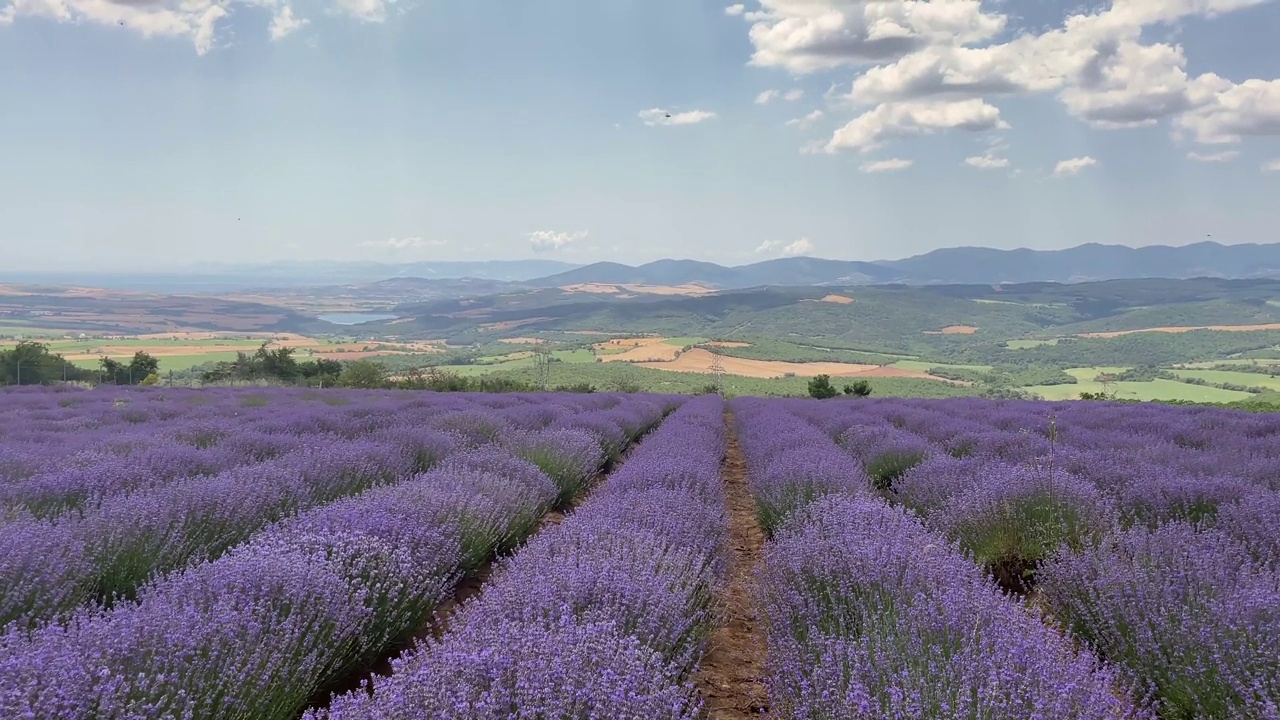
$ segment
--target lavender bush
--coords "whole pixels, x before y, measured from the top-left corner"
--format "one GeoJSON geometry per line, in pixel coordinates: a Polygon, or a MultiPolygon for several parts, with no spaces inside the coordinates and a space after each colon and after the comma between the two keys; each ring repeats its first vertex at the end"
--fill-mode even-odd
{"type": "Polygon", "coordinates": [[[1162,719],[1220,718],[1233,720],[1277,718],[1280,705],[1280,572],[1249,560],[1247,548],[1218,530],[1198,530],[1188,523],[1172,522],[1153,530],[1141,526],[1121,533],[1081,553],[1059,555],[1040,572],[1040,588],[1047,606],[1079,637],[1088,641],[1104,656],[1124,667],[1135,682],[1148,685],[1157,696],[1162,719]]]}
{"type": "Polygon", "coordinates": [[[1124,718],[1144,715],[1112,693],[1116,677],[1087,654],[1075,654],[1069,643],[1040,623],[1019,604],[1000,595],[958,550],[901,510],[888,507],[879,501],[833,496],[805,507],[767,546],[759,580],[759,602],[766,619],[771,671],[767,682],[772,702],[785,718],[970,718],[1022,720],[1029,718],[1124,718]]]}

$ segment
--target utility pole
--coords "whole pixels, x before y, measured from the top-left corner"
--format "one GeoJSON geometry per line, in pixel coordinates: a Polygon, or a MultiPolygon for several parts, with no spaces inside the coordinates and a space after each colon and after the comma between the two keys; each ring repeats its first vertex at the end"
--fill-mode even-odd
{"type": "Polygon", "coordinates": [[[723,388],[722,384],[724,372],[721,354],[713,352],[709,370],[713,377],[713,383],[717,393],[723,395],[723,388]]]}
{"type": "Polygon", "coordinates": [[[21,386],[21,360],[19,357],[16,361],[16,375],[17,385],[21,386]]]}

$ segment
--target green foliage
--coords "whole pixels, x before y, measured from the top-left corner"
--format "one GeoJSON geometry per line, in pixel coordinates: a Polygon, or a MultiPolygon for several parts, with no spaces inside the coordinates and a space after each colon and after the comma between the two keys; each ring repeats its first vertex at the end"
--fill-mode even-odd
{"type": "Polygon", "coordinates": [[[862,379],[851,384],[847,384],[842,388],[845,395],[857,397],[868,397],[873,393],[869,381],[862,379]]]}
{"type": "Polygon", "coordinates": [[[125,364],[105,356],[100,358],[100,378],[102,382],[118,385],[127,385],[148,384],[144,382],[151,376],[156,376],[156,380],[149,384],[156,384],[158,380],[159,361],[148,353],[141,351],[137,351],[129,363],[125,364]]]}
{"type": "Polygon", "coordinates": [[[820,374],[811,379],[808,383],[808,390],[810,397],[818,399],[827,399],[837,396],[839,393],[835,387],[831,384],[830,376],[826,374],[820,374]]]}
{"type": "Polygon", "coordinates": [[[95,373],[77,367],[62,356],[51,352],[49,345],[38,342],[23,341],[11,348],[0,351],[0,383],[30,385],[66,381],[91,381],[97,377],[95,373]]]}
{"type": "Polygon", "coordinates": [[[295,348],[285,347],[268,350],[269,342],[263,342],[252,355],[238,350],[235,360],[217,363],[201,373],[201,381],[207,383],[259,381],[272,381],[286,383],[302,382],[330,386],[338,383],[343,367],[340,362],[324,358],[320,358],[299,362],[295,356],[295,348]]]}
{"type": "Polygon", "coordinates": [[[359,359],[345,363],[342,372],[338,378],[338,383],[341,387],[364,389],[374,389],[386,387],[388,383],[388,374],[385,366],[375,360],[365,359],[359,359]]]}

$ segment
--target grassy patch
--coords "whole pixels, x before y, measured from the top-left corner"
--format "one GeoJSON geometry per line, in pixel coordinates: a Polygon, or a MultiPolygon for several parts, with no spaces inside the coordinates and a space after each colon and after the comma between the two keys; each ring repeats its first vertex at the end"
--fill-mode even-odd
{"type": "Polygon", "coordinates": [[[1025,349],[1047,345],[1056,345],[1060,340],[1056,338],[1051,339],[1032,339],[1012,340],[1006,341],[1005,346],[1010,349],[1025,349]]]}
{"type": "Polygon", "coordinates": [[[1022,389],[1041,396],[1048,400],[1058,400],[1077,399],[1082,392],[1114,392],[1118,400],[1179,400],[1216,403],[1237,401],[1253,397],[1250,393],[1193,385],[1171,380],[1158,379],[1150,382],[1123,382],[1113,383],[1108,386],[1089,380],[1070,385],[1038,386],[1027,387],[1022,389]]]}
{"type": "Polygon", "coordinates": [[[925,371],[934,368],[946,369],[969,370],[984,372],[990,371],[994,368],[988,365],[974,365],[954,364],[931,362],[915,360],[903,360],[892,363],[890,366],[906,370],[925,371]]]}
{"type": "Polygon", "coordinates": [[[1272,390],[1280,390],[1280,377],[1274,377],[1257,373],[1227,371],[1223,370],[1174,370],[1173,372],[1180,377],[1195,378],[1211,383],[1223,383],[1253,387],[1262,387],[1272,390]]]}

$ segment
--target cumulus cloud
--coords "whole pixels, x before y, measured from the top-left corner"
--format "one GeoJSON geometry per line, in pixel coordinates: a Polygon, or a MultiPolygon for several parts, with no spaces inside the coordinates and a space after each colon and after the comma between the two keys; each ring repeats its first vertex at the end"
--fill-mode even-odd
{"type": "Polygon", "coordinates": [[[978,169],[984,170],[999,169],[1006,168],[1011,164],[1007,158],[999,157],[989,154],[984,155],[967,157],[964,161],[965,164],[978,169]]]}
{"type": "Polygon", "coordinates": [[[857,117],[835,132],[825,148],[828,153],[849,149],[865,152],[874,149],[890,139],[954,129],[975,132],[1008,129],[1009,125],[1003,121],[997,108],[977,98],[954,102],[884,103],[857,117]]]}
{"type": "Polygon", "coordinates": [[[639,112],[638,116],[647,126],[673,126],[697,124],[716,118],[716,113],[708,111],[696,110],[681,112],[673,112],[660,108],[654,108],[639,112]]]}
{"type": "Polygon", "coordinates": [[[914,161],[906,159],[893,158],[884,160],[871,162],[863,164],[860,169],[865,173],[874,173],[889,172],[901,170],[911,167],[914,161]]]}
{"type": "Polygon", "coordinates": [[[357,245],[364,247],[396,250],[413,249],[429,247],[439,247],[445,245],[448,241],[437,239],[428,239],[421,237],[392,238],[384,240],[366,240],[357,245]]]}
{"type": "MultiPolygon", "coordinates": [[[[1151,26],[1176,25],[1187,18],[1208,18],[1262,4],[1269,0],[1118,0],[1105,12],[1069,16],[1060,27],[1008,36],[1009,18],[998,10],[1000,3],[985,4],[975,0],[761,0],[762,11],[744,14],[751,23],[752,63],[802,74],[843,67],[851,68],[855,77],[843,99],[855,106],[874,107],[855,120],[854,129],[874,135],[867,123],[900,114],[895,105],[949,104],[1036,93],[1052,93],[1068,114],[1098,129],[1116,129],[1149,126],[1168,120],[1178,136],[1206,144],[1236,143],[1246,136],[1280,135],[1280,80],[1252,79],[1237,83],[1210,73],[1190,75],[1184,49],[1175,43],[1151,41],[1151,26]]],[[[827,147],[828,151],[848,144],[837,136],[827,147]]]]}
{"type": "Polygon", "coordinates": [[[529,238],[532,249],[536,252],[544,252],[557,251],[588,236],[587,230],[570,233],[545,230],[529,233],[529,238]]]}
{"type": "Polygon", "coordinates": [[[1061,161],[1057,163],[1053,171],[1053,177],[1064,177],[1073,176],[1079,173],[1086,168],[1097,165],[1099,161],[1089,156],[1082,156],[1061,161]]]}
{"type": "Polygon", "coordinates": [[[1276,158],[1265,162],[1261,165],[1261,170],[1264,172],[1280,172],[1280,158],[1276,158]]]}
{"type": "Polygon", "coordinates": [[[802,117],[796,118],[789,120],[785,123],[787,126],[804,128],[809,126],[825,117],[823,110],[814,110],[814,111],[802,117]]]}
{"type": "Polygon", "coordinates": [[[744,14],[745,10],[745,4],[737,3],[726,7],[724,11],[727,16],[740,16],[744,14]]]}
{"type": "Polygon", "coordinates": [[[811,253],[814,249],[813,243],[805,236],[789,243],[777,240],[764,241],[754,251],[759,254],[771,254],[786,257],[800,256],[811,253]]]}
{"type": "Polygon", "coordinates": [[[943,0],[935,2],[918,2],[907,0],[885,0],[870,2],[855,0],[762,0],[761,12],[745,14],[753,24],[748,33],[754,48],[750,63],[758,66],[781,67],[798,74],[901,57],[909,52],[940,43],[970,43],[993,38],[1005,28],[1004,16],[982,13],[980,0],[943,0]]]}
{"type": "Polygon", "coordinates": [[[1225,151],[1214,153],[1200,153],[1192,151],[1187,153],[1187,158],[1193,161],[1207,163],[1223,163],[1228,162],[1238,157],[1239,151],[1225,151]]]}

